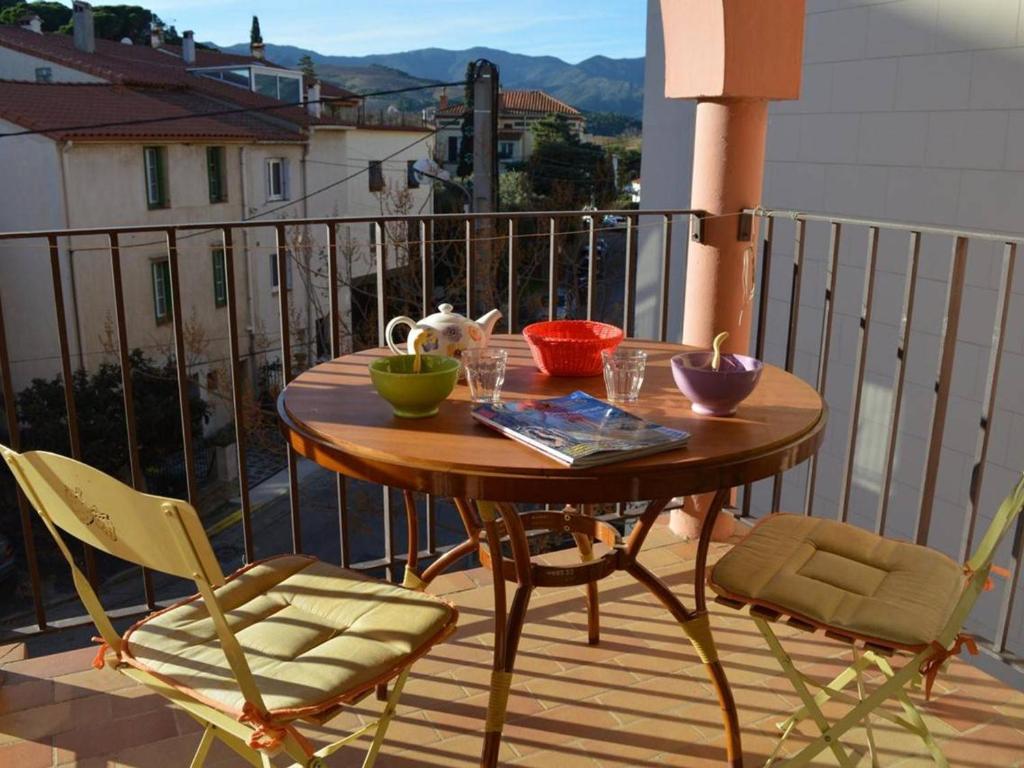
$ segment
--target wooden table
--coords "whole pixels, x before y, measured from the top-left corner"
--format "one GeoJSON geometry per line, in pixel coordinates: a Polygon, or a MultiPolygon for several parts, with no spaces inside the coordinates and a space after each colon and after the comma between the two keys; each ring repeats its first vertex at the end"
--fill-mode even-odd
{"type": "MultiPolygon", "coordinates": [[[[494,663],[481,766],[495,766],[519,638],[532,591],[537,587],[587,585],[589,641],[598,642],[597,581],[617,570],[626,570],[655,595],[679,622],[701,658],[716,689],[723,712],[728,765],[743,765],[736,707],[710,632],[705,595],[705,566],[714,520],[734,487],[789,469],[814,454],[823,438],[827,409],[813,387],[781,369],[767,365],[758,387],[731,419],[695,415],[672,381],[669,359],[684,348],[677,345],[629,340],[623,345],[648,350],[647,372],[639,402],[628,409],[646,419],[692,433],[687,448],[591,469],[570,469],[473,421],[467,387],[460,383],[435,417],[418,420],[397,419],[371,386],[367,366],[373,359],[390,354],[386,349],[364,351],[321,364],[295,378],[280,395],[278,407],[283,432],[294,450],[333,472],[405,489],[411,541],[405,585],[420,589],[464,556],[475,551],[494,573],[495,609],[494,663]],[[652,525],[673,496],[714,493],[700,536],[696,555],[694,608],[687,609],[669,588],[636,560],[652,525]],[[419,574],[417,570],[413,490],[454,499],[468,537],[419,574]],[[540,529],[572,533],[580,550],[580,564],[556,568],[531,562],[526,531],[540,529]],[[591,504],[632,501],[648,502],[625,542],[613,527],[587,514],[591,504]],[[516,502],[578,505],[563,511],[517,513],[516,502]],[[487,544],[507,539],[512,557],[487,544]],[[505,580],[517,585],[510,608],[506,599],[505,580]],[[601,555],[594,554],[593,540],[605,544],[601,555]]],[[[603,378],[553,378],[539,373],[521,336],[498,336],[490,344],[510,351],[503,398],[552,397],[579,389],[604,398],[603,378]]]]}

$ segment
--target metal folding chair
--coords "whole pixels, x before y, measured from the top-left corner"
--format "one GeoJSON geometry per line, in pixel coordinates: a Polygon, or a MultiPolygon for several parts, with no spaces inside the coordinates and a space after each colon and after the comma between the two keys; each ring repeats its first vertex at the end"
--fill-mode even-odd
{"type": "Polygon", "coordinates": [[[117,671],[163,695],[205,727],[191,766],[202,766],[214,739],[219,739],[253,766],[267,768],[273,755],[284,750],[298,768],[322,766],[322,759],[368,732],[373,737],[362,766],[374,765],[412,663],[454,631],[457,614],[451,605],[423,593],[388,584],[300,555],[286,555],[253,563],[225,578],[194,507],[181,501],[142,494],[95,469],[65,457],[42,452],[16,453],[0,444],[0,452],[70,566],[76,589],[104,641],[94,665],[99,668],[113,655],[117,671]],[[67,534],[115,557],[196,582],[197,595],[150,615],[119,636],[89,581],[79,569],[62,534],[67,534]],[[379,718],[334,743],[315,750],[295,726],[300,719],[322,724],[381,685],[395,681],[379,718]]]}
{"type": "Polygon", "coordinates": [[[961,631],[980,593],[986,589],[996,548],[1024,508],[1024,476],[1001,506],[973,556],[963,566],[927,547],[887,539],[838,521],[777,513],[763,520],[715,565],[708,579],[720,602],[735,608],[750,607],[750,614],[803,705],[780,724],[781,737],[767,764],[774,763],[784,742],[800,722],[811,719],[821,735],[784,763],[791,768],[807,765],[818,754],[829,749],[844,768],[858,763],[840,740],[852,728],[864,723],[873,767],[878,764],[870,717],[882,718],[920,737],[938,767],[949,764],[908,694],[908,688],[923,681],[927,697],[939,670],[965,647],[976,654],[973,639],[961,631]],[[850,645],[853,663],[829,682],[813,679],[796,668],[770,624],[785,616],[790,624],[810,631],[823,630],[827,636],[850,645]],[[820,707],[829,700],[849,705],[849,711],[832,723],[820,707]],[[874,667],[883,681],[868,692],[864,672],[874,667]],[[912,657],[896,669],[887,659],[897,653],[912,657]],[[900,702],[902,715],[881,708],[890,698],[900,702]],[[855,683],[856,695],[846,690],[855,683]]]}

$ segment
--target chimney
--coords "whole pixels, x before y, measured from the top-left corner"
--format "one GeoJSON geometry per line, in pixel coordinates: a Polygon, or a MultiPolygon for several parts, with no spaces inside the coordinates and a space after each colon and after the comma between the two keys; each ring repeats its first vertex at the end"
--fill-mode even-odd
{"type": "Polygon", "coordinates": [[[76,49],[88,53],[95,53],[95,34],[92,8],[90,4],[81,0],[74,0],[73,5],[73,41],[76,49]]]}
{"type": "Polygon", "coordinates": [[[156,24],[152,24],[150,32],[150,43],[152,48],[157,49],[161,48],[164,42],[163,35],[163,31],[162,27],[156,24]]]}
{"type": "Polygon", "coordinates": [[[306,95],[308,115],[318,119],[322,116],[321,91],[321,82],[317,80],[307,89],[306,95]]]}
{"type": "Polygon", "coordinates": [[[194,38],[194,31],[188,30],[183,32],[182,37],[182,44],[181,48],[182,58],[185,63],[189,65],[195,64],[196,60],[196,48],[194,38]]]}
{"type": "Polygon", "coordinates": [[[265,57],[265,45],[261,42],[252,42],[250,46],[252,59],[253,58],[260,61],[263,61],[265,57]]]}
{"type": "Polygon", "coordinates": [[[33,13],[27,13],[21,17],[20,22],[21,28],[38,34],[42,34],[42,21],[40,17],[33,13]]]}
{"type": "Polygon", "coordinates": [[[447,109],[449,105],[447,91],[446,87],[442,89],[439,101],[439,109],[443,110],[447,109]]]}

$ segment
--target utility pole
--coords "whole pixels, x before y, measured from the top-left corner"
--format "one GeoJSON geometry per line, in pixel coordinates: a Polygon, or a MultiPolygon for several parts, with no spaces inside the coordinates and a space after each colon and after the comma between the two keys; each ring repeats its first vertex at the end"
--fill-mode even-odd
{"type": "MultiPolygon", "coordinates": [[[[479,60],[476,65],[473,86],[474,111],[473,120],[473,213],[493,213],[497,210],[498,192],[497,131],[499,100],[499,73],[496,65],[486,60],[479,60]]],[[[495,263],[494,219],[488,217],[474,220],[474,253],[467,256],[467,286],[472,286],[466,293],[473,298],[467,313],[488,311],[496,306],[495,263]]]]}

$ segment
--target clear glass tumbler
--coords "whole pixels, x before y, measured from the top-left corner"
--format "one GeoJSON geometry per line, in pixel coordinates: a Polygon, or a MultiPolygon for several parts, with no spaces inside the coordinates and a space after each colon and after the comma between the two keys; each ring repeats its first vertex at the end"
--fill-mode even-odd
{"type": "Polygon", "coordinates": [[[504,381],[508,354],[506,350],[502,349],[475,348],[463,351],[460,358],[464,367],[472,401],[477,402],[491,403],[499,401],[502,387],[504,381]]]}
{"type": "Polygon", "coordinates": [[[644,377],[647,353],[642,350],[620,348],[613,351],[602,351],[603,369],[608,401],[614,403],[633,403],[637,402],[644,377]]]}

